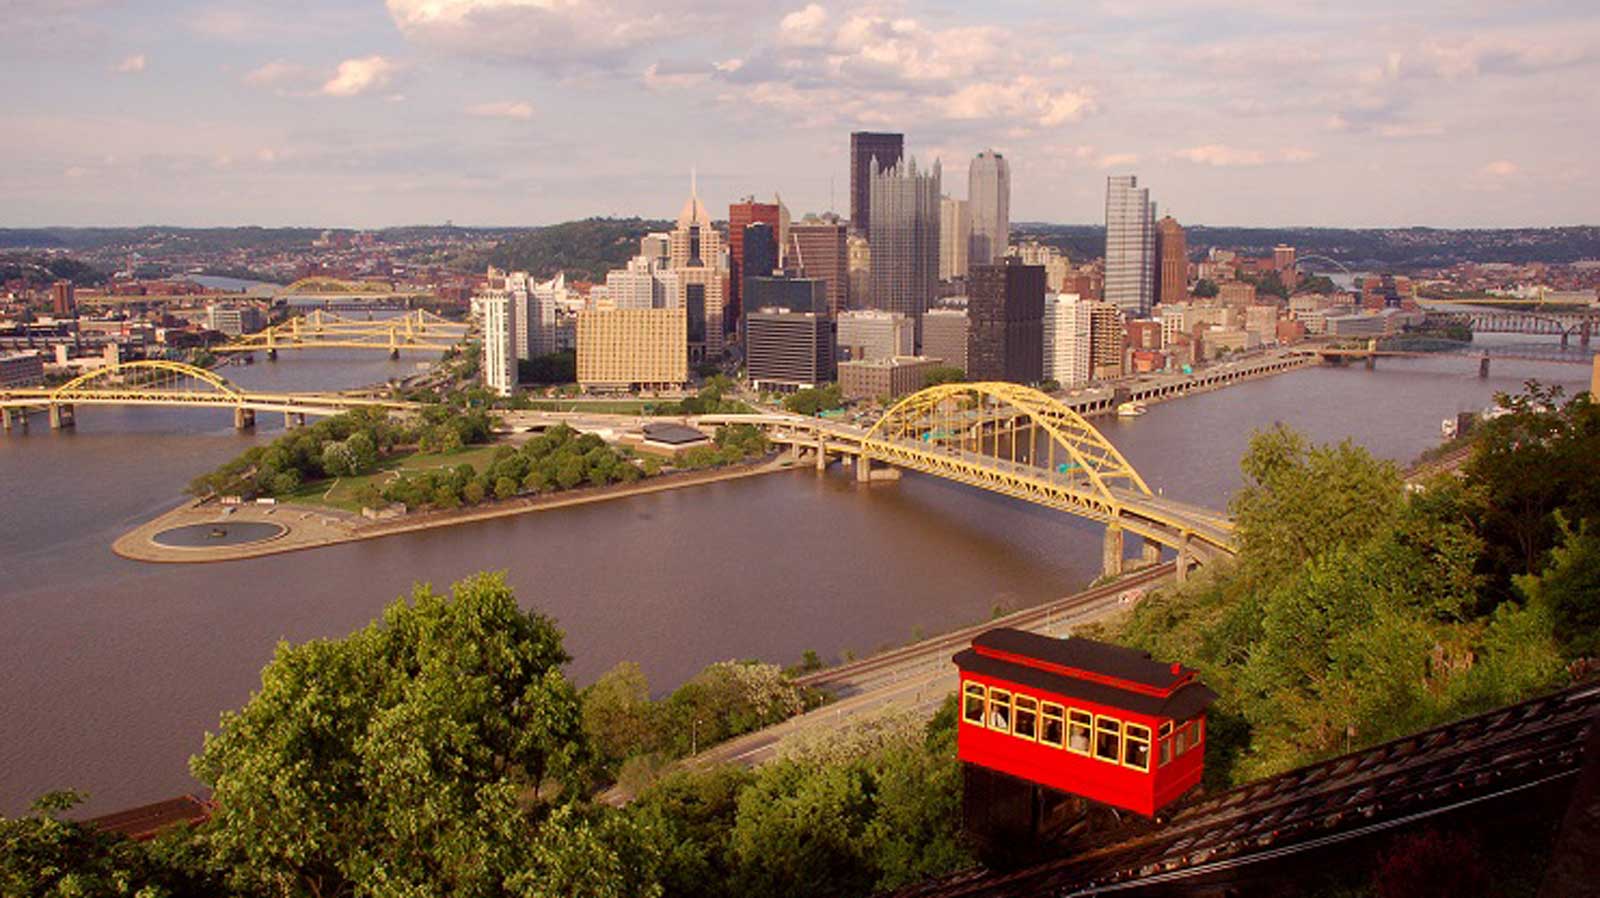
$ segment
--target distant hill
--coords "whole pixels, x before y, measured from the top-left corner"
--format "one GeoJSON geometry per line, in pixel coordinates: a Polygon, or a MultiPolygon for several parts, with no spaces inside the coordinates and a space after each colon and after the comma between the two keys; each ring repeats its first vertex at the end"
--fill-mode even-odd
{"type": "MultiPolygon", "coordinates": [[[[1588,259],[1600,259],[1600,227],[1588,226],[1553,228],[1481,229],[1401,228],[1385,229],[1283,228],[1250,228],[1195,225],[1186,227],[1188,248],[1193,256],[1211,247],[1235,249],[1248,254],[1266,256],[1279,243],[1295,246],[1300,256],[1325,255],[1355,270],[1372,269],[1403,271],[1445,266],[1466,261],[1516,263],[1568,263],[1588,259]]],[[[1064,249],[1075,262],[1103,256],[1105,233],[1103,226],[1026,223],[1013,223],[1013,240],[1029,238],[1064,249]]]]}
{"type": "Polygon", "coordinates": [[[653,231],[671,230],[672,223],[664,220],[592,218],[533,229],[508,238],[488,254],[488,263],[505,270],[525,270],[539,277],[551,277],[558,271],[566,271],[568,278],[598,282],[603,281],[608,270],[624,267],[638,252],[640,238],[653,231]]]}

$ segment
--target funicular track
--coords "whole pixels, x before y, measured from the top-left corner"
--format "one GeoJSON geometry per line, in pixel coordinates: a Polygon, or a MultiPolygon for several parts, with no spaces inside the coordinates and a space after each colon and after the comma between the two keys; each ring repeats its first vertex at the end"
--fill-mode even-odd
{"type": "Polygon", "coordinates": [[[1324,847],[1576,777],[1583,765],[1583,748],[1593,727],[1600,723],[1600,684],[1592,683],[1473,717],[1212,795],[1196,798],[1169,811],[1164,822],[1142,822],[1072,856],[1005,874],[975,868],[900,891],[901,898],[1020,895],[1060,896],[1126,893],[1324,847]]]}

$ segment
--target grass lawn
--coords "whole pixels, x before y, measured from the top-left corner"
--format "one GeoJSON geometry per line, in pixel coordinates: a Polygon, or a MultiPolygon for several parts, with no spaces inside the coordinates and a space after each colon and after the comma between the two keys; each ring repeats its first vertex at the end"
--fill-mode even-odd
{"type": "MultiPolygon", "coordinates": [[[[629,415],[643,415],[653,413],[654,408],[664,405],[676,404],[676,400],[653,400],[629,399],[627,400],[532,400],[529,404],[529,410],[540,411],[629,415]]],[[[739,413],[747,413],[751,411],[748,406],[740,403],[739,413]]]]}
{"type": "Polygon", "coordinates": [[[385,457],[380,463],[377,471],[367,475],[319,481],[303,485],[291,494],[281,497],[283,501],[321,505],[359,513],[362,505],[354,498],[365,483],[376,483],[380,488],[399,472],[404,472],[456,467],[461,464],[469,464],[481,471],[490,463],[500,443],[477,446],[469,446],[450,453],[414,453],[385,457]]]}

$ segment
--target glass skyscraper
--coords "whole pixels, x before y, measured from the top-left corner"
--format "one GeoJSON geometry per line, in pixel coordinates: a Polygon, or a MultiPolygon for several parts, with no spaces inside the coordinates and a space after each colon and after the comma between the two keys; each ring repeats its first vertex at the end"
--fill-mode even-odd
{"type": "Polygon", "coordinates": [[[1155,206],[1150,200],[1148,188],[1138,188],[1136,176],[1109,176],[1106,203],[1106,235],[1104,301],[1117,305],[1129,318],[1148,317],[1155,300],[1156,250],[1155,206]]]}

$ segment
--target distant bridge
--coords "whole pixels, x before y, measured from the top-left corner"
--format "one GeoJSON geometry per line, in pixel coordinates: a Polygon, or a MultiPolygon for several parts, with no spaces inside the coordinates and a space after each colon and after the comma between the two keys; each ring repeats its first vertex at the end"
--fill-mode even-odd
{"type": "Polygon", "coordinates": [[[1490,309],[1476,310],[1454,309],[1436,309],[1425,312],[1426,324],[1436,326],[1466,326],[1475,334],[1520,334],[1559,337],[1562,348],[1568,347],[1570,337],[1577,336],[1581,347],[1588,347],[1595,332],[1600,330],[1600,309],[1575,309],[1564,307],[1571,310],[1559,311],[1552,309],[1490,309]]]}
{"type": "Polygon", "coordinates": [[[1157,496],[1116,447],[1076,412],[1046,394],[1013,383],[955,383],[931,387],[903,399],[868,430],[824,419],[787,415],[705,415],[695,421],[708,426],[745,423],[762,427],[773,442],[813,453],[819,470],[833,457],[853,457],[858,480],[870,480],[872,462],[925,473],[1031,502],[1106,524],[1103,566],[1107,574],[1121,573],[1124,563],[1124,531],[1144,539],[1146,561],[1158,561],[1161,545],[1177,550],[1179,577],[1185,574],[1190,563],[1236,552],[1233,524],[1223,513],[1157,496]]]}
{"type": "Polygon", "coordinates": [[[317,308],[305,316],[298,316],[254,334],[246,335],[212,348],[212,352],[225,353],[265,352],[269,359],[275,359],[279,351],[288,350],[328,348],[378,350],[388,353],[391,358],[398,358],[402,349],[429,352],[444,352],[455,348],[464,338],[468,325],[461,322],[454,322],[424,310],[417,310],[393,319],[360,320],[350,319],[317,308]]]}
{"type": "Polygon", "coordinates": [[[1318,356],[1327,363],[1340,364],[1356,360],[1363,361],[1368,369],[1375,369],[1377,358],[1466,358],[1478,361],[1480,377],[1488,377],[1492,358],[1507,361],[1528,361],[1565,364],[1592,365],[1596,356],[1550,346],[1476,347],[1468,343],[1461,343],[1455,348],[1433,351],[1384,347],[1382,340],[1371,339],[1363,346],[1310,346],[1295,350],[1302,354],[1318,356]]]}
{"type": "Polygon", "coordinates": [[[52,430],[74,425],[77,407],[86,405],[220,408],[233,410],[235,427],[242,429],[254,425],[257,412],[283,412],[287,426],[303,424],[308,416],[330,416],[360,408],[381,408],[396,411],[413,411],[420,407],[416,403],[327,393],[271,393],[244,391],[212,371],[182,363],[156,360],[126,362],[97,368],[53,389],[0,388],[0,414],[7,432],[15,426],[27,427],[29,411],[45,410],[52,430]]]}

